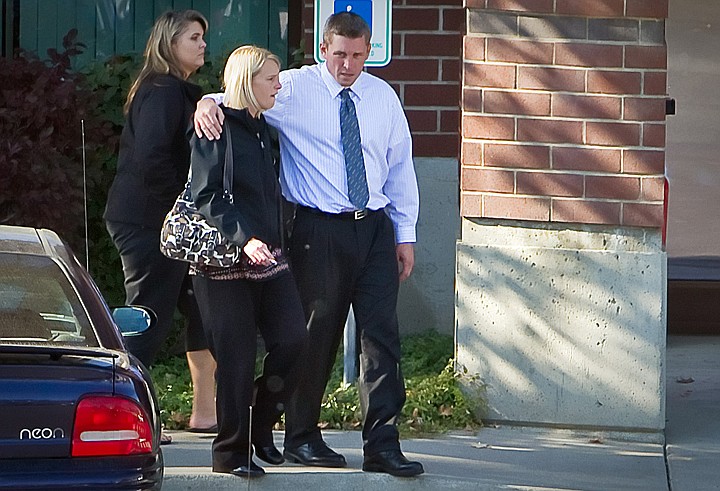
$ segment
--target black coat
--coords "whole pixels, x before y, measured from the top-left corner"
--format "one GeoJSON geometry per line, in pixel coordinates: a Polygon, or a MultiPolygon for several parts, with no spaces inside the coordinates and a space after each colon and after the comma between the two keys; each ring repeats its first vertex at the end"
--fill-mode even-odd
{"type": "Polygon", "coordinates": [[[159,75],[142,83],[133,100],[121,137],[116,176],[109,192],[104,218],[109,221],[136,224],[160,230],[164,218],[187,181],[190,158],[188,129],[191,123],[191,118],[201,94],[201,88],[171,75],[159,75]]]}
{"type": "Polygon", "coordinates": [[[221,106],[225,116],[224,129],[220,140],[210,140],[193,136],[191,140],[191,161],[192,171],[191,196],[199,211],[229,240],[241,246],[254,237],[273,247],[282,247],[281,231],[280,190],[277,173],[271,147],[270,129],[262,115],[258,118],[253,118],[246,109],[240,110],[231,109],[221,106]],[[228,126],[231,134],[233,150],[233,205],[223,198],[223,173],[228,126]]]}

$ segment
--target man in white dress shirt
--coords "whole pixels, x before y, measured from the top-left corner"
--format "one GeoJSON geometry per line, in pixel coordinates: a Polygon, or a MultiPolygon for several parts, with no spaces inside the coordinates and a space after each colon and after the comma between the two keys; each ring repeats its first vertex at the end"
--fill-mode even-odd
{"type": "MultiPolygon", "coordinates": [[[[409,277],[413,269],[419,199],[412,157],[412,141],[406,117],[395,91],[384,81],[362,70],[370,52],[370,28],[361,17],[348,11],[332,15],[325,25],[321,50],[325,63],[280,72],[281,88],[273,108],[263,113],[269,123],[278,129],[282,161],[280,178],[284,196],[297,205],[290,247],[291,262],[304,307],[309,333],[309,350],[298,390],[286,409],[285,459],[306,465],[344,467],[346,458],[327,447],[317,426],[323,396],[342,336],[345,322],[351,303],[356,319],[360,364],[359,390],[363,418],[363,470],[407,477],[424,473],[422,463],[407,460],[400,450],[397,421],[405,400],[405,388],[400,366],[400,347],[396,309],[399,283],[409,277]],[[341,132],[341,104],[350,104],[356,113],[364,173],[364,197],[359,201],[351,196],[345,151],[352,145],[341,132]]],[[[195,118],[196,131],[210,138],[219,138],[221,113],[213,102],[205,100],[199,103],[195,118]]]]}

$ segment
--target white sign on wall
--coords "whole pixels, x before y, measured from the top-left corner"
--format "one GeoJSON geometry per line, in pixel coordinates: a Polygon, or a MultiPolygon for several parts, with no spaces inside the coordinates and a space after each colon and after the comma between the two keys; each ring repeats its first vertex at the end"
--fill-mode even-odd
{"type": "Polygon", "coordinates": [[[391,61],[392,45],[392,0],[315,0],[314,41],[314,57],[317,62],[323,61],[320,49],[324,24],[329,16],[336,12],[343,11],[351,11],[363,17],[370,25],[372,34],[371,41],[371,53],[364,66],[379,67],[387,65],[391,61]]]}

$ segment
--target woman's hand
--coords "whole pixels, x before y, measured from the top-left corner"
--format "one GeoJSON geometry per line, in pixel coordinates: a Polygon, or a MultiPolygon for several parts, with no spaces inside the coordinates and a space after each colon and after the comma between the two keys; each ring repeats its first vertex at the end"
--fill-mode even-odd
{"type": "Polygon", "coordinates": [[[251,238],[243,248],[243,252],[249,257],[251,264],[256,264],[264,266],[268,266],[276,263],[276,262],[271,252],[265,243],[256,238],[251,238]]]}

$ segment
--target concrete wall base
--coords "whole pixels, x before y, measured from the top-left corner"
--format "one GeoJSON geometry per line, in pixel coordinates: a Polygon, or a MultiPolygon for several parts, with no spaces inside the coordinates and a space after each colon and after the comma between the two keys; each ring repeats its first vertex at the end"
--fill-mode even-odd
{"type": "Polygon", "coordinates": [[[398,304],[398,315],[402,334],[417,333],[429,330],[435,330],[443,334],[452,335],[454,324],[454,290],[455,246],[460,233],[460,223],[458,197],[458,160],[453,158],[415,158],[415,165],[420,195],[420,213],[417,228],[417,242],[415,246],[415,268],[410,278],[400,286],[398,304]]]}
{"type": "Polygon", "coordinates": [[[490,420],[566,426],[595,427],[626,431],[662,431],[665,425],[666,256],[662,249],[660,230],[637,229],[506,221],[462,219],[462,239],[457,243],[456,330],[457,362],[473,373],[478,373],[486,385],[490,420]]]}

